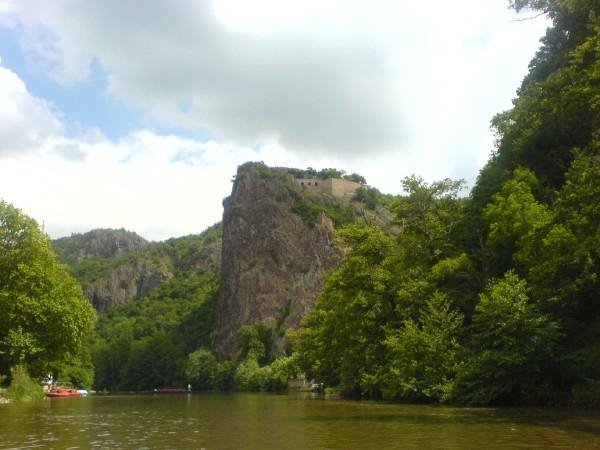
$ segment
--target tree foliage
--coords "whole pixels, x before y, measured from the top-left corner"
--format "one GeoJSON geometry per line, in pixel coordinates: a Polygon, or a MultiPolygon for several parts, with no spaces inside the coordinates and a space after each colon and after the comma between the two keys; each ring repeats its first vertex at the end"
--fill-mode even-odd
{"type": "Polygon", "coordinates": [[[6,202],[0,202],[0,312],[0,372],[7,373],[9,368],[18,364],[25,364],[33,375],[37,376],[49,371],[57,371],[62,365],[75,361],[84,350],[94,321],[94,313],[89,303],[83,295],[81,288],[70,275],[66,267],[58,262],[47,237],[39,228],[36,222],[6,202]]]}
{"type": "Polygon", "coordinates": [[[192,380],[187,375],[194,375],[194,385],[201,385],[199,375],[186,372],[190,356],[201,347],[209,348],[214,323],[215,305],[218,289],[217,275],[209,271],[193,279],[180,275],[175,277],[157,289],[149,296],[134,303],[113,309],[101,317],[97,325],[93,347],[93,359],[96,370],[95,383],[96,389],[107,389],[148,390],[163,386],[185,385],[192,380]]]}
{"type": "MultiPolygon", "coordinates": [[[[549,16],[554,25],[549,28],[510,109],[497,115],[492,122],[498,142],[468,198],[459,198],[460,182],[445,180],[429,184],[415,176],[403,179],[404,194],[392,206],[401,232],[393,238],[376,229],[339,233],[348,250],[340,268],[331,274],[314,312],[307,318],[298,334],[298,359],[309,375],[354,394],[414,401],[451,401],[470,404],[559,403],[577,402],[600,405],[600,285],[600,136],[600,3],[589,0],[513,0],[509,5],[518,11],[526,9],[549,16]]],[[[358,194],[368,200],[366,191],[358,194]]]]}
{"type": "Polygon", "coordinates": [[[508,272],[503,279],[491,282],[486,291],[482,293],[473,318],[472,354],[467,358],[464,368],[459,373],[456,388],[456,396],[463,402],[469,404],[495,404],[536,403],[550,401],[554,390],[552,380],[553,373],[552,368],[556,361],[560,331],[559,325],[548,316],[540,313],[530,300],[525,282],[512,272],[508,272]]]}
{"type": "Polygon", "coordinates": [[[456,196],[463,182],[446,180],[429,185],[416,176],[403,180],[407,196],[398,199],[394,210],[401,230],[396,239],[376,227],[355,224],[342,228],[338,233],[338,242],[347,251],[341,266],[330,275],[313,313],[309,314],[295,337],[299,363],[308,375],[328,385],[339,386],[345,394],[422,401],[441,399],[452,379],[450,374],[457,363],[452,356],[459,345],[454,335],[462,316],[449,297],[435,291],[441,285],[453,285],[469,267],[468,257],[458,253],[459,247],[453,239],[454,228],[460,221],[463,201],[456,196]],[[449,338],[444,351],[441,340],[449,338]],[[434,330],[439,325],[445,326],[444,331],[434,330]]]}
{"type": "Polygon", "coordinates": [[[406,320],[401,328],[390,332],[384,342],[389,351],[389,362],[379,376],[383,398],[416,401],[444,401],[450,398],[454,380],[460,366],[464,351],[458,337],[463,321],[463,315],[454,309],[444,294],[435,293],[426,304],[418,321],[411,319],[406,320]]]}
{"type": "Polygon", "coordinates": [[[288,172],[296,178],[300,178],[327,179],[332,178],[339,179],[343,179],[366,185],[366,179],[361,175],[356,173],[348,174],[343,170],[332,168],[326,168],[319,170],[314,169],[310,166],[306,170],[289,168],[288,172]]]}

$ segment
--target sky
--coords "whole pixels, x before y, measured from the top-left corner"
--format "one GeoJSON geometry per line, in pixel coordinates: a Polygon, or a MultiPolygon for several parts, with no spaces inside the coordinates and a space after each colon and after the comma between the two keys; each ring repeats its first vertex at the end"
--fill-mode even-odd
{"type": "Polygon", "coordinates": [[[550,22],[529,12],[508,10],[508,0],[432,0],[427,2],[310,0],[297,1],[265,0],[164,1],[160,0],[0,0],[0,199],[10,202],[38,221],[53,239],[97,228],[126,228],[154,241],[199,232],[222,219],[222,199],[229,195],[236,168],[247,161],[263,161],[270,166],[336,168],[364,175],[370,185],[386,193],[400,194],[402,178],[415,173],[429,182],[447,177],[465,179],[470,187],[494,148],[494,135],[489,125],[493,115],[507,109],[550,22]]]}

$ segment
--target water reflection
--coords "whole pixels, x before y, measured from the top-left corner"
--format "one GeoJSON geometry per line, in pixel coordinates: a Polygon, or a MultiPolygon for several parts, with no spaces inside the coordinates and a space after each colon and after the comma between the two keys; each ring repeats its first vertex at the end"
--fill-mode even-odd
{"type": "Polygon", "coordinates": [[[91,448],[287,448],[447,448],[451,449],[500,448],[600,448],[600,412],[546,409],[491,409],[439,407],[325,400],[297,395],[235,394],[186,394],[180,395],[93,396],[85,398],[48,399],[36,405],[0,405],[0,448],[86,449],[91,448]]]}

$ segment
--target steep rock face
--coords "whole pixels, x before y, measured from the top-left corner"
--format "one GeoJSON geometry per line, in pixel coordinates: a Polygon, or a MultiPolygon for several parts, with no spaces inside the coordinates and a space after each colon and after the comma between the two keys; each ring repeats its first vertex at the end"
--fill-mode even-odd
{"type": "Polygon", "coordinates": [[[135,252],[143,249],[148,245],[148,241],[137,234],[123,229],[97,229],[81,234],[74,234],[71,236],[58,239],[53,242],[53,246],[61,259],[69,263],[78,263],[90,258],[112,258],[128,252],[135,252]]]}
{"type": "Polygon", "coordinates": [[[87,253],[87,249],[82,252],[75,244],[83,244],[85,240],[79,239],[69,242],[69,254],[62,253],[63,261],[69,264],[80,281],[89,300],[99,312],[104,312],[116,306],[124,305],[149,295],[153,290],[175,277],[191,278],[208,271],[219,273],[221,262],[221,242],[220,225],[215,225],[199,235],[191,235],[145,245],[141,250],[127,252],[127,254],[117,254],[111,257],[89,257],[79,262],[69,259],[68,255],[87,253]]]}
{"type": "MultiPolygon", "coordinates": [[[[283,351],[283,334],[286,329],[298,327],[301,319],[313,308],[326,276],[341,260],[341,250],[332,243],[333,222],[326,214],[320,213],[313,225],[292,211],[294,204],[306,194],[285,171],[270,169],[261,164],[245,164],[238,172],[231,196],[224,201],[222,258],[220,295],[218,301],[214,346],[219,358],[230,358],[235,356],[235,334],[241,325],[265,324],[274,330],[275,354],[283,351]]],[[[330,202],[336,202],[334,198],[321,193],[330,202]]]]}
{"type": "Polygon", "coordinates": [[[121,265],[111,272],[98,280],[87,285],[85,291],[96,310],[103,312],[115,306],[123,305],[140,298],[149,295],[151,291],[173,277],[173,275],[164,261],[159,260],[155,261],[143,258],[138,259],[121,265]]]}

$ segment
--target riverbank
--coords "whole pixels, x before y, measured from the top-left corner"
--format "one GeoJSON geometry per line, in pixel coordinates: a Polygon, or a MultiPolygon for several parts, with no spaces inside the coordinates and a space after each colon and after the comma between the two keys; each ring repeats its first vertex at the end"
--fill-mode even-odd
{"type": "Polygon", "coordinates": [[[6,404],[11,403],[11,400],[9,399],[5,396],[6,392],[6,389],[2,388],[0,388],[0,404],[6,404]]]}

